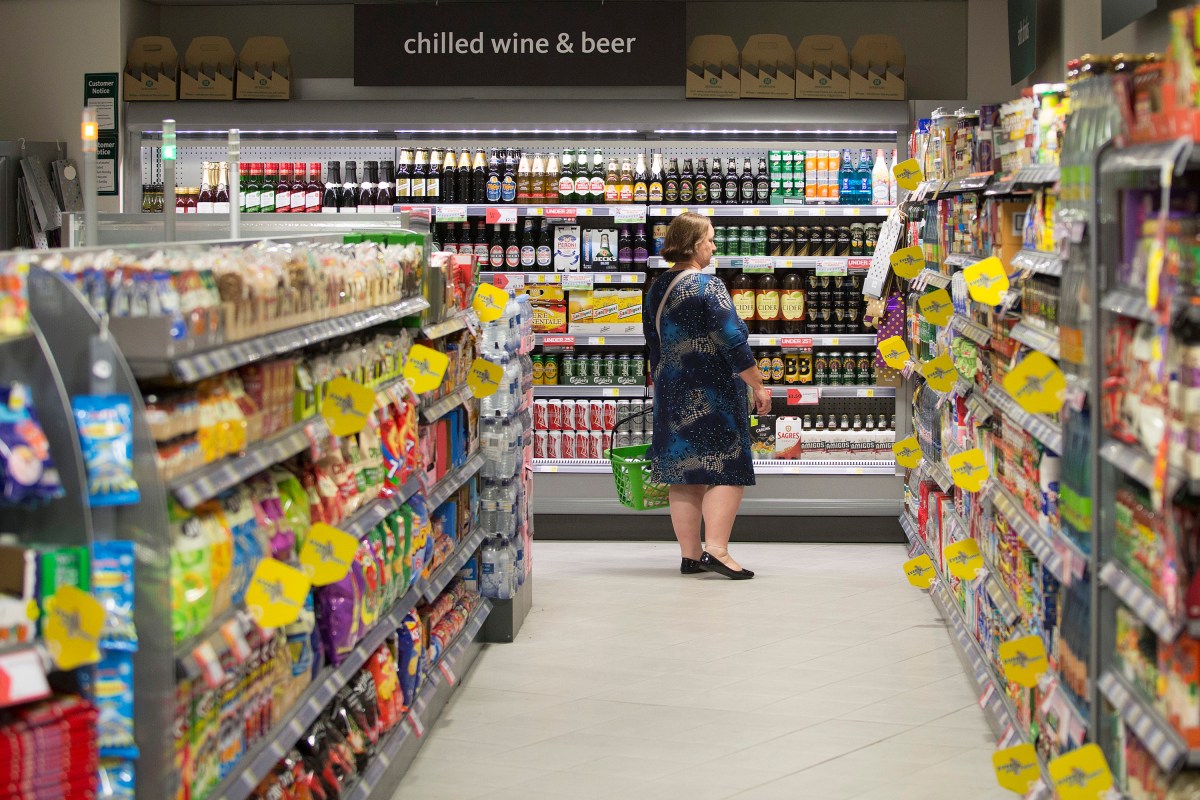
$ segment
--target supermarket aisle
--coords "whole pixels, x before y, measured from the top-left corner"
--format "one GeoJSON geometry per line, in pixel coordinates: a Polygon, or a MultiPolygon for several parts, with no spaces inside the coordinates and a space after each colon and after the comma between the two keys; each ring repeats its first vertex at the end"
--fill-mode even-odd
{"type": "Polygon", "coordinates": [[[995,742],[932,601],[904,581],[899,566],[906,556],[901,545],[736,545],[735,554],[761,577],[745,582],[677,574],[677,551],[672,544],[539,543],[535,546],[536,604],[516,644],[487,646],[395,795],[396,800],[602,798],[738,798],[806,800],[985,800],[1011,797],[996,786],[990,759],[995,742]]]}

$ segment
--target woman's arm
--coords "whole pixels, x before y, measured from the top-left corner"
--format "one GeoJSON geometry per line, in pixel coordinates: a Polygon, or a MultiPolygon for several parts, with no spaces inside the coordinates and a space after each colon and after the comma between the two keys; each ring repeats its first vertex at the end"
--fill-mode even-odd
{"type": "Polygon", "coordinates": [[[732,365],[739,375],[753,391],[755,413],[766,414],[771,410],[771,394],[769,389],[763,385],[761,374],[748,343],[748,331],[744,322],[738,317],[728,293],[722,283],[716,279],[710,279],[704,290],[704,298],[709,330],[713,338],[726,349],[732,365]]]}

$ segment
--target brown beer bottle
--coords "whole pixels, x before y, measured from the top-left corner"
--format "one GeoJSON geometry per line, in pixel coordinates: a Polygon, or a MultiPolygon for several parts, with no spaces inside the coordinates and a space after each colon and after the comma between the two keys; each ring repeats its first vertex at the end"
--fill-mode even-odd
{"type": "Polygon", "coordinates": [[[759,276],[755,290],[756,308],[756,315],[758,319],[758,332],[762,334],[778,334],[780,325],[780,300],[779,283],[773,272],[766,272],[759,276]]]}
{"type": "Polygon", "coordinates": [[[804,334],[806,329],[807,301],[803,278],[799,271],[792,270],[786,273],[781,283],[781,333],[793,335],[804,334]]]}
{"type": "Polygon", "coordinates": [[[750,333],[757,333],[756,312],[756,289],[754,277],[744,272],[740,272],[730,283],[730,292],[736,312],[746,325],[750,333]]]}

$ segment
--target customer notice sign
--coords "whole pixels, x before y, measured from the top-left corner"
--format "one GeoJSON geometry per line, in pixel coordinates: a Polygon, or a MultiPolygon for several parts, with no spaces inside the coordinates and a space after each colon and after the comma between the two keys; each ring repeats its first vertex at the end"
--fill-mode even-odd
{"type": "Polygon", "coordinates": [[[544,0],[536,2],[500,2],[355,4],[354,84],[368,86],[417,85],[427,86],[512,85],[518,86],[661,85],[677,84],[685,58],[685,3],[672,0],[633,2],[618,0],[544,0]]]}

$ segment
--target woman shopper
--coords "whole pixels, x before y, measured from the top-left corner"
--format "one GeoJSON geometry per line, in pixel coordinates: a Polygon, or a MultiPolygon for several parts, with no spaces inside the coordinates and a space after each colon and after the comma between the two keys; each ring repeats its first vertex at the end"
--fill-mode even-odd
{"type": "Polygon", "coordinates": [[[650,449],[653,481],[669,485],[670,517],[682,551],[681,573],[713,572],[735,580],[752,578],[754,573],[742,567],[728,552],[730,534],[746,486],[756,484],[751,457],[746,387],[753,389],[753,407],[759,415],[770,412],[771,399],[749,347],[747,327],[736,313],[729,294],[721,280],[701,272],[715,252],[713,227],[705,216],[685,212],[671,221],[660,255],[675,266],[653,282],[647,294],[644,326],[655,392],[652,445],[650,449]],[[701,522],[704,526],[705,546],[701,552],[701,522]]]}

